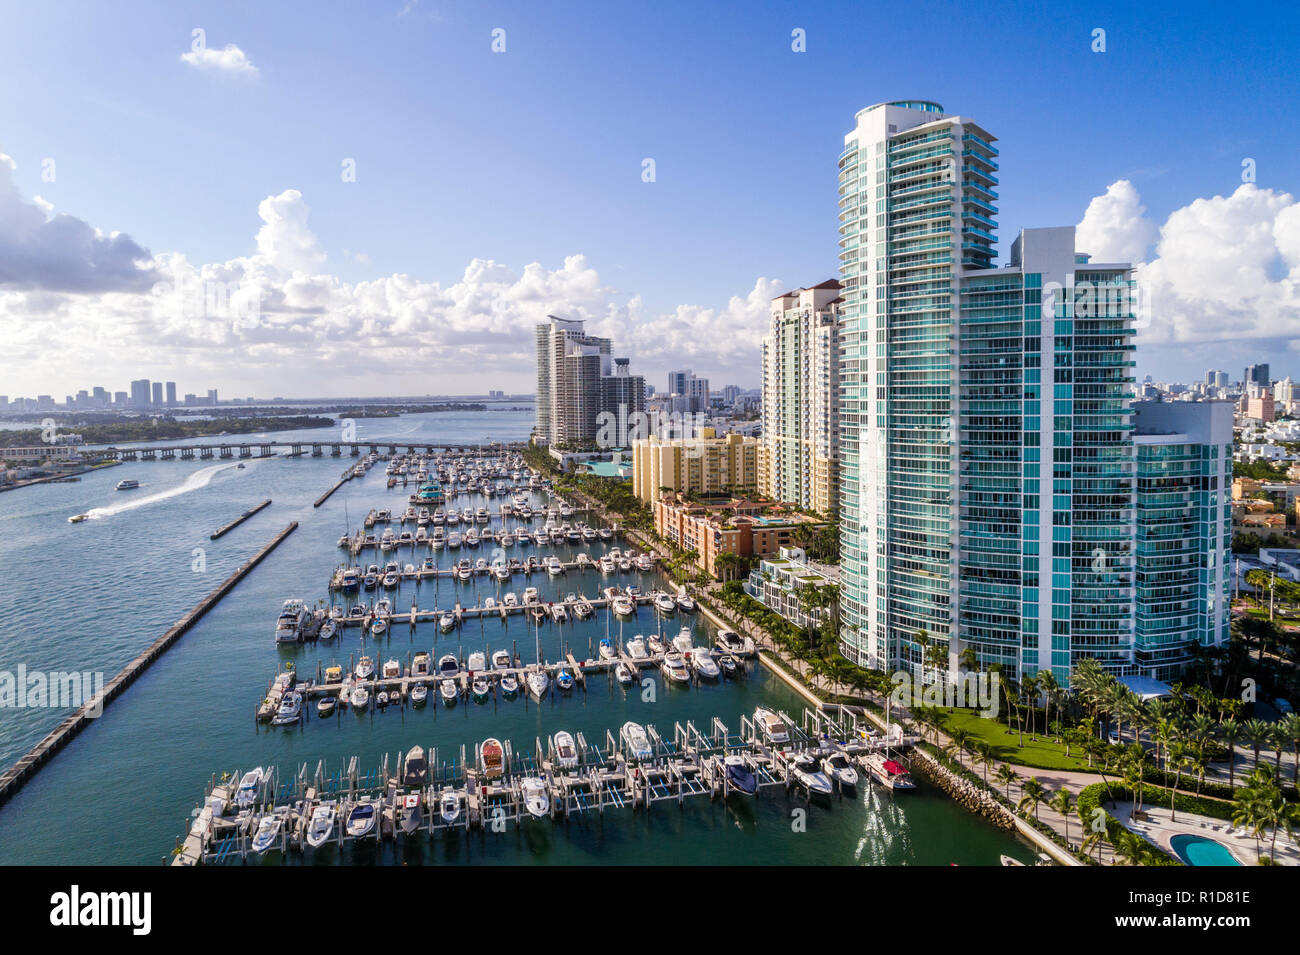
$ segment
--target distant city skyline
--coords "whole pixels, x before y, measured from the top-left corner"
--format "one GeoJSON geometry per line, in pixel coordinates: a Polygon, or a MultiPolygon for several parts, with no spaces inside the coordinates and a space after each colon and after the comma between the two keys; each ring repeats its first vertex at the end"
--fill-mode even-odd
{"type": "MultiPolygon", "coordinates": [[[[1268,356],[1278,377],[1299,368],[1300,155],[1265,125],[1300,99],[1294,32],[1257,29],[1249,17],[1215,18],[1215,44],[1204,43],[1205,24],[1104,5],[1053,23],[1029,9],[1008,8],[995,18],[949,6],[890,11],[812,3],[795,11],[722,5],[708,13],[672,1],[649,8],[544,10],[510,2],[493,11],[357,8],[316,19],[291,10],[229,9],[201,24],[171,7],[131,19],[92,4],[73,18],[51,18],[39,7],[15,7],[0,38],[0,76],[26,93],[0,101],[0,387],[12,394],[74,394],[88,367],[130,367],[153,380],[186,376],[214,382],[223,394],[362,394],[531,389],[534,325],[548,314],[587,322],[591,334],[614,339],[651,383],[684,366],[711,380],[759,385],[760,345],[774,297],[835,275],[838,251],[823,230],[838,193],[825,161],[841,150],[833,131],[861,104],[908,96],[957,103],[999,130],[999,150],[1017,158],[998,199],[1005,233],[1072,222],[1093,261],[1133,261],[1151,292],[1153,322],[1137,330],[1141,373],[1190,382],[1213,362],[1236,368],[1268,356]],[[1044,130],[1058,124],[1082,88],[1111,108],[1069,112],[1069,135],[1087,149],[1066,149],[1044,130]],[[701,109],[694,66],[709,62],[720,108],[701,109]],[[969,49],[1018,69],[990,71],[970,90],[969,49]],[[862,34],[890,35],[866,64],[853,61],[862,34]],[[1250,102],[1250,115],[1224,122],[1224,103],[1250,102]],[[1106,27],[1106,52],[1092,51],[1094,26],[1106,27]],[[494,54],[489,33],[498,25],[509,38],[494,54]],[[814,135],[790,138],[792,116],[814,135]],[[475,106],[445,90],[475,89],[475,106]],[[798,26],[807,52],[791,47],[798,26]]],[[[996,261],[1007,263],[1007,242],[995,242],[996,261]]]]}

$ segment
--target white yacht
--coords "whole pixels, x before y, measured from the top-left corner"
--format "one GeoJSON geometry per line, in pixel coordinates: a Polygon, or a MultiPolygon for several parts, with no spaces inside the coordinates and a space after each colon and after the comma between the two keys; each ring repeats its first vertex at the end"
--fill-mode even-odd
{"type": "Polygon", "coordinates": [[[248,772],[241,778],[235,798],[235,806],[242,808],[246,808],[254,804],[259,794],[266,777],[266,771],[259,766],[248,772]]]}
{"type": "Polygon", "coordinates": [[[693,649],[693,636],[690,628],[684,626],[672,640],[672,645],[678,652],[687,653],[693,649]]]}
{"type": "Polygon", "coordinates": [[[653,755],[646,729],[640,724],[629,720],[623,725],[620,735],[630,758],[638,760],[648,759],[653,755]]]}
{"type": "Polygon", "coordinates": [[[280,814],[274,812],[263,815],[250,847],[256,854],[261,855],[275,846],[280,836],[283,825],[283,818],[280,814]]]}
{"type": "Polygon", "coordinates": [[[846,756],[840,752],[833,752],[821,760],[821,767],[828,777],[846,788],[853,788],[857,786],[859,777],[857,772],[849,762],[846,756]]]}
{"type": "Polygon", "coordinates": [[[578,755],[573,736],[567,731],[562,730],[552,736],[552,744],[556,765],[563,770],[576,768],[578,764],[578,755]]]}
{"type": "Polygon", "coordinates": [[[720,670],[709,649],[705,648],[696,648],[691,651],[689,656],[692,667],[701,679],[710,680],[717,680],[720,675],[720,670]]]}
{"type": "Polygon", "coordinates": [[[293,598],[285,601],[276,623],[275,637],[276,643],[297,643],[300,639],[302,630],[311,615],[302,599],[293,598]]]}
{"type": "Polygon", "coordinates": [[[524,804],[529,814],[534,818],[544,818],[550,813],[550,796],[544,781],[537,777],[525,777],[520,784],[524,804]]]}
{"type": "Polygon", "coordinates": [[[335,827],[336,805],[332,802],[321,802],[313,811],[310,819],[308,831],[306,838],[308,845],[314,848],[323,845],[331,836],[335,827]]]}
{"type": "Polygon", "coordinates": [[[790,766],[790,772],[798,782],[804,786],[810,795],[829,795],[833,792],[830,781],[822,770],[816,758],[810,754],[804,753],[796,756],[790,766]]]}
{"type": "Polygon", "coordinates": [[[789,729],[783,719],[773,711],[759,706],[754,712],[753,720],[756,727],[769,743],[780,744],[788,743],[790,739],[789,729]]]}
{"type": "Polygon", "coordinates": [[[661,668],[666,677],[672,682],[681,683],[689,683],[690,675],[683,654],[674,650],[665,653],[661,664],[661,668]]]}
{"type": "Polygon", "coordinates": [[[662,613],[667,614],[673,613],[676,609],[676,603],[672,596],[665,592],[659,592],[654,597],[653,602],[656,609],[662,613]]]}
{"type": "Polygon", "coordinates": [[[625,644],[625,649],[627,654],[633,661],[648,659],[648,654],[644,637],[639,634],[625,644]]]}

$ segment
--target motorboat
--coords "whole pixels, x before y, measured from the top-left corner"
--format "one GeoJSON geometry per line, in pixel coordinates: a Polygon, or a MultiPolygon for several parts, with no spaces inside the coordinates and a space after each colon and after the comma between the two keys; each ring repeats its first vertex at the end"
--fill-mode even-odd
{"type": "Polygon", "coordinates": [[[606,636],[599,641],[599,655],[603,659],[612,661],[618,659],[618,654],[611,639],[606,636]]]}
{"type": "Polygon", "coordinates": [[[679,632],[672,640],[672,646],[679,652],[684,654],[694,650],[693,635],[689,627],[684,627],[679,632]]]}
{"type": "Polygon", "coordinates": [[[625,650],[628,656],[634,661],[648,659],[648,654],[645,639],[642,635],[638,635],[626,643],[625,650]]]}
{"type": "Polygon", "coordinates": [[[796,781],[803,785],[810,795],[830,795],[832,791],[831,782],[822,770],[818,761],[814,756],[806,753],[802,753],[795,756],[790,765],[790,771],[796,781]]]}
{"type": "Polygon", "coordinates": [[[272,721],[272,725],[287,725],[296,723],[302,718],[302,711],[303,697],[301,693],[291,691],[283,696],[276,715],[272,721]]]}
{"type": "Polygon", "coordinates": [[[323,802],[315,807],[310,818],[306,840],[309,846],[317,848],[329,840],[334,830],[336,814],[336,805],[332,802],[323,802]]]}
{"type": "Polygon", "coordinates": [[[363,838],[374,830],[376,818],[376,806],[367,798],[353,806],[347,815],[346,830],[349,837],[356,839],[363,838]]]}
{"type": "Polygon", "coordinates": [[[417,682],[410,687],[409,697],[411,704],[415,707],[421,707],[427,704],[428,689],[425,683],[421,682],[417,682]]]}
{"type": "Polygon", "coordinates": [[[481,703],[485,702],[489,695],[490,691],[490,685],[486,678],[479,676],[473,680],[471,688],[475,702],[481,703]]]}
{"type": "Polygon", "coordinates": [[[568,612],[564,603],[556,603],[551,606],[551,615],[553,620],[557,623],[563,623],[568,621],[568,612]]]}
{"type": "Polygon", "coordinates": [[[474,651],[469,654],[467,658],[467,669],[472,673],[481,671],[486,669],[486,654],[482,651],[474,651]]]}
{"type": "Polygon", "coordinates": [[[310,614],[303,600],[294,598],[285,601],[276,622],[275,637],[276,643],[294,643],[299,642],[303,629],[309,618],[310,614]]]}
{"type": "Polygon", "coordinates": [[[661,669],[670,682],[681,683],[688,683],[690,679],[690,673],[683,654],[675,650],[664,653],[662,660],[661,669]]]}
{"type": "Polygon", "coordinates": [[[376,617],[372,622],[369,629],[370,634],[375,637],[382,636],[387,630],[388,625],[386,619],[382,617],[376,617]]]}
{"type": "Polygon", "coordinates": [[[552,738],[552,748],[556,765],[563,770],[573,769],[577,767],[579,759],[574,738],[568,731],[562,730],[554,734],[552,738]]]}
{"type": "Polygon", "coordinates": [[[280,814],[274,812],[263,815],[251,843],[250,847],[254,853],[261,855],[275,846],[280,836],[283,825],[283,818],[280,814]]]}
{"type": "Polygon", "coordinates": [[[821,759],[821,767],[824,773],[833,781],[846,788],[856,788],[860,776],[842,752],[834,752],[821,759]]]}
{"type": "Polygon", "coordinates": [[[320,698],[317,702],[317,715],[321,718],[332,716],[337,708],[338,700],[336,696],[328,695],[320,698]]]}
{"type": "Polygon", "coordinates": [[[755,795],[757,791],[757,781],[747,761],[743,755],[734,752],[723,759],[723,767],[726,777],[726,781],[730,789],[746,795],[755,795]]]}
{"type": "Polygon", "coordinates": [[[437,666],[437,671],[439,675],[445,678],[457,674],[460,668],[457,658],[454,654],[448,653],[439,658],[437,666]]]}
{"type": "Polygon", "coordinates": [[[627,595],[620,595],[613,598],[611,602],[611,606],[615,614],[622,617],[629,617],[634,615],[636,608],[634,603],[627,595]]]}
{"type": "Polygon", "coordinates": [[[492,653],[492,664],[493,668],[499,670],[509,669],[513,666],[510,652],[504,649],[500,649],[492,653]]]}
{"type": "Polygon", "coordinates": [[[439,800],[439,815],[443,822],[448,825],[455,824],[461,813],[462,799],[455,790],[448,788],[442,794],[439,800]]]}
{"type": "Polygon", "coordinates": [[[534,818],[544,818],[550,813],[550,796],[545,783],[541,778],[529,776],[521,780],[520,789],[526,810],[534,818]]]}
{"type": "Polygon", "coordinates": [[[505,767],[504,749],[500,741],[494,738],[488,738],[481,743],[479,749],[479,758],[480,768],[486,779],[499,778],[504,775],[505,767]]]}
{"type": "Polygon", "coordinates": [[[696,609],[695,601],[687,594],[683,592],[676,597],[676,603],[679,610],[686,613],[693,613],[696,609]]]}
{"type": "Polygon", "coordinates": [[[864,767],[877,782],[893,790],[911,790],[916,788],[909,771],[895,760],[891,759],[880,753],[871,753],[862,758],[862,763],[864,767]]]}
{"type": "Polygon", "coordinates": [[[442,632],[449,632],[455,628],[456,620],[454,613],[447,611],[441,614],[439,618],[439,627],[442,632]]]}
{"type": "Polygon", "coordinates": [[[759,707],[754,711],[753,720],[755,725],[769,743],[779,744],[788,743],[790,739],[789,728],[783,719],[770,709],[759,707]]]}
{"type": "Polygon", "coordinates": [[[423,678],[428,676],[430,672],[430,658],[428,653],[420,652],[414,655],[411,662],[409,675],[413,678],[423,678]]]}
{"type": "Polygon", "coordinates": [[[621,727],[620,736],[626,748],[626,755],[630,758],[637,760],[649,759],[653,753],[645,727],[638,723],[629,720],[621,727]]]}
{"type": "Polygon", "coordinates": [[[574,605],[573,611],[576,618],[582,620],[588,619],[594,613],[594,607],[585,596],[578,599],[574,605]]]}
{"type": "Polygon", "coordinates": [[[653,654],[660,654],[666,651],[668,645],[659,634],[650,634],[647,638],[647,644],[649,651],[653,654]]]}
{"type": "Polygon", "coordinates": [[[720,675],[720,670],[712,655],[711,651],[707,648],[695,648],[689,655],[691,665],[699,677],[706,680],[717,680],[720,675]]]}
{"type": "Polygon", "coordinates": [[[353,688],[349,697],[349,703],[352,708],[358,712],[362,712],[368,707],[370,700],[370,693],[366,686],[362,685],[358,685],[353,688]]]}
{"type": "Polygon", "coordinates": [[[498,562],[492,567],[492,573],[496,580],[500,582],[508,582],[511,578],[511,573],[507,564],[498,562]]]}
{"type": "Polygon", "coordinates": [[[327,642],[333,639],[337,634],[338,625],[333,617],[325,620],[318,632],[318,640],[327,642]]]}
{"type": "Polygon", "coordinates": [[[514,592],[507,592],[502,599],[502,603],[505,608],[514,608],[519,606],[519,602],[518,598],[514,592]]]}
{"type": "Polygon", "coordinates": [[[115,489],[120,491],[139,488],[140,485],[138,480],[130,479],[125,479],[118,482],[115,489]]]}
{"type": "Polygon", "coordinates": [[[535,587],[529,587],[524,590],[522,602],[526,606],[538,602],[538,589],[535,587]]]}
{"type": "Polygon", "coordinates": [[[754,644],[751,638],[744,637],[734,630],[722,629],[717,634],[715,642],[716,646],[724,652],[740,656],[751,656],[754,651],[754,644]]]}
{"type": "Polygon", "coordinates": [[[266,779],[266,771],[259,766],[248,772],[241,778],[234,802],[237,807],[246,808],[254,804],[266,779]]]}
{"type": "Polygon", "coordinates": [[[373,678],[375,674],[375,667],[372,658],[368,656],[362,656],[358,661],[354,670],[354,676],[359,680],[364,681],[373,678]]]}
{"type": "Polygon", "coordinates": [[[391,658],[384,662],[381,669],[381,676],[385,679],[393,679],[401,677],[402,673],[402,667],[400,662],[395,658],[391,658]]]}
{"type": "Polygon", "coordinates": [[[662,613],[667,614],[673,613],[676,609],[676,603],[671,595],[665,592],[660,592],[654,596],[653,602],[656,609],[662,613]]]}
{"type": "Polygon", "coordinates": [[[557,556],[552,555],[546,559],[546,569],[548,574],[552,576],[557,576],[564,573],[564,569],[562,564],[557,556]]]}
{"type": "Polygon", "coordinates": [[[459,693],[456,683],[453,679],[445,679],[440,682],[439,689],[440,695],[445,706],[453,706],[458,701],[459,693]]]}
{"type": "Polygon", "coordinates": [[[506,674],[500,678],[499,685],[503,696],[508,699],[514,699],[518,692],[519,684],[517,678],[512,674],[506,674]]]}
{"type": "Polygon", "coordinates": [[[623,686],[630,686],[634,681],[634,674],[632,668],[621,661],[616,664],[614,671],[614,676],[618,683],[623,686]]]}
{"type": "Polygon", "coordinates": [[[717,657],[717,664],[723,676],[728,679],[733,679],[739,674],[739,665],[735,657],[729,654],[723,654],[717,657]]]}

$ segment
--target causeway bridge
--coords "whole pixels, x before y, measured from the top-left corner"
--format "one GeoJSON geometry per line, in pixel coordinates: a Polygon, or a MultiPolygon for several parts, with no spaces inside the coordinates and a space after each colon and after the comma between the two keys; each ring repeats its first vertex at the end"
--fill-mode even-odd
{"type": "Polygon", "coordinates": [[[123,461],[255,458],[277,457],[281,449],[288,449],[287,456],[323,456],[342,457],[346,451],[349,457],[358,457],[365,453],[411,454],[494,455],[523,452],[525,443],[450,444],[439,442],[414,442],[386,440],[360,441],[272,441],[251,442],[217,442],[209,444],[186,444],[118,447],[110,446],[103,449],[105,454],[123,461]]]}

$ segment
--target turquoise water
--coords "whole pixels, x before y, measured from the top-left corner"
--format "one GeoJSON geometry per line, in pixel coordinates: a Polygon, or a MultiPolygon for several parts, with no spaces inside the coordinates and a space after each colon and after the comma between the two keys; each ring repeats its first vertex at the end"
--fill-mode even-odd
{"type": "Polygon", "coordinates": [[[1214,840],[1196,835],[1180,834],[1172,837],[1170,843],[1171,847],[1179,858],[1186,864],[1192,866],[1237,866],[1241,865],[1223,845],[1214,840]]]}
{"type": "MultiPolygon", "coordinates": [[[[678,690],[655,681],[652,702],[595,678],[583,693],[532,701],[341,714],[284,731],[255,723],[255,709],[276,669],[290,660],[306,675],[335,660],[344,664],[363,650],[356,628],[327,645],[277,648],[271,634],[283,599],[328,600],[329,573],[342,558],[336,539],[374,507],[404,507],[406,490],[387,491],[382,466],[345,485],[319,510],[310,505],[351,460],[326,457],[236,462],[142,462],[111,468],[75,482],[0,494],[0,671],[70,669],[115,672],[292,519],[301,527],[0,810],[0,863],[160,863],[182,835],[211,775],[274,764],[285,777],[323,760],[331,773],[355,754],[365,770],[418,744],[450,760],[489,735],[509,739],[518,751],[563,728],[596,741],[628,719],[654,724],[665,736],[688,718],[704,729],[715,715],[734,731],[759,701],[799,714],[800,699],[764,669],[752,665],[745,679],[678,690]],[[217,542],[210,532],[268,496],[275,503],[217,542]],[[72,526],[66,517],[104,507],[94,519],[72,526]],[[137,492],[112,490],[123,477],[141,480],[137,492]]],[[[704,798],[555,825],[530,823],[502,834],[462,835],[346,852],[345,861],[474,863],[989,864],[1004,852],[1032,862],[1032,852],[1015,838],[995,830],[923,783],[916,793],[895,795],[872,788],[823,807],[771,790],[749,804],[713,803],[704,798]],[[807,808],[806,831],[795,831],[793,812],[807,808]]],[[[532,413],[502,411],[357,421],[357,439],[452,440],[523,439],[533,424],[532,413]]],[[[364,651],[383,660],[421,650],[461,653],[514,646],[526,661],[534,658],[535,632],[517,616],[507,625],[492,619],[442,636],[432,624],[402,627],[364,651]]],[[[11,763],[66,715],[66,710],[0,710],[0,762],[11,763]]],[[[499,587],[479,577],[470,584],[404,582],[392,600],[396,610],[478,602],[499,587]]],[[[540,628],[541,655],[553,660],[565,644],[579,657],[617,624],[602,613],[589,621],[540,628]]],[[[599,575],[571,573],[557,579],[517,576],[504,590],[537,586],[543,594],[597,591],[599,575]]],[[[702,618],[672,618],[670,633],[687,621],[702,643],[711,633],[702,618]]],[[[336,864],[337,850],[288,859],[294,864],[336,864]]],[[[492,548],[439,553],[442,566],[463,556],[492,558],[492,548]]],[[[654,615],[643,609],[624,635],[651,630],[654,615]]],[[[596,544],[553,549],[563,557],[604,548],[596,544]]],[[[333,428],[284,436],[334,438],[333,428]]],[[[520,557],[552,551],[530,546],[509,551],[520,557]]],[[[645,590],[655,583],[652,575],[635,575],[645,590]]],[[[418,563],[421,557],[399,552],[391,558],[418,563]]]]}

